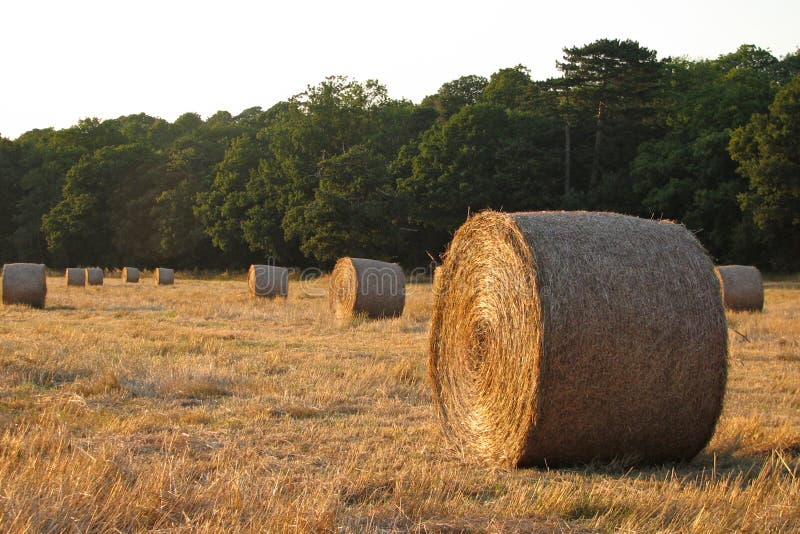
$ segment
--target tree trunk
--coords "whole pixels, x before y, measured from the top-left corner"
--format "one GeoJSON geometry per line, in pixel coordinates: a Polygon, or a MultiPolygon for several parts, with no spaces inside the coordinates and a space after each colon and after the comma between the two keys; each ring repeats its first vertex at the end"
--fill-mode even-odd
{"type": "Polygon", "coordinates": [[[596,131],[591,170],[590,177],[590,189],[593,189],[597,182],[599,173],[601,135],[603,124],[603,119],[604,103],[601,101],[598,106],[596,125],[596,131]]]}
{"type": "Polygon", "coordinates": [[[571,148],[570,127],[569,122],[565,122],[564,128],[565,142],[564,150],[565,154],[564,186],[564,195],[566,196],[569,194],[571,186],[571,148]]]}

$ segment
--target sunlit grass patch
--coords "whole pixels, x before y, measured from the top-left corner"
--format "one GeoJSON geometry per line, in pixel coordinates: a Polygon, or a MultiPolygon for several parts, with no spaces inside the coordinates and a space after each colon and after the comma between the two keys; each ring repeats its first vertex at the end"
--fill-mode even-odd
{"type": "Polygon", "coordinates": [[[183,375],[185,376],[178,376],[170,377],[157,384],[156,391],[161,395],[173,397],[191,398],[200,399],[224,396],[231,394],[228,384],[221,380],[213,377],[203,376],[183,375]]]}
{"type": "Polygon", "coordinates": [[[393,375],[401,383],[409,385],[417,385],[422,379],[422,371],[421,373],[419,362],[407,357],[397,362],[397,363],[394,367],[393,375]]]}
{"type": "Polygon", "coordinates": [[[65,289],[61,276],[51,287],[53,310],[0,309],[0,531],[94,531],[553,532],[639,532],[794,531],[800,528],[800,445],[800,379],[793,356],[800,339],[800,289],[767,288],[766,313],[730,315],[731,324],[749,339],[729,332],[731,359],[724,412],[711,443],[693,462],[658,466],[632,466],[625,462],[558,469],[491,469],[457,455],[442,436],[426,378],[427,329],[431,303],[430,286],[415,283],[402,318],[340,326],[333,322],[325,296],[303,297],[294,279],[286,302],[260,305],[249,302],[243,280],[188,280],[178,273],[176,285],[167,292],[143,280],[135,289],[108,278],[104,289],[93,293],[65,289]]]}
{"type": "Polygon", "coordinates": [[[92,396],[116,392],[122,392],[126,390],[112,371],[106,371],[101,373],[92,375],[92,376],[77,380],[72,384],[70,389],[81,396],[92,396]]]}

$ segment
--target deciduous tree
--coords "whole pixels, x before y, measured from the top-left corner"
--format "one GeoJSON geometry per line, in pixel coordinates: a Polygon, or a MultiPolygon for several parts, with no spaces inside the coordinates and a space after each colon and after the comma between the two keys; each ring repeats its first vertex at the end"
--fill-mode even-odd
{"type": "Polygon", "coordinates": [[[732,135],[729,149],[732,157],[738,164],[738,172],[749,181],[749,190],[739,196],[743,210],[752,217],[757,226],[766,233],[771,245],[771,259],[775,267],[785,270],[800,268],[800,198],[800,74],[796,76],[777,93],[767,113],[753,115],[748,124],[735,130],[732,135]]]}

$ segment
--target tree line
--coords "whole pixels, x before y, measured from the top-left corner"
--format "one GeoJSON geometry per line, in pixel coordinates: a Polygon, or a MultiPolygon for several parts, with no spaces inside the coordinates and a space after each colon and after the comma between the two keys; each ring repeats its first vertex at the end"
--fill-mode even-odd
{"type": "Polygon", "coordinates": [[[390,98],[381,83],[333,76],[268,109],[250,108],[235,116],[223,110],[206,119],[188,112],[171,123],[142,113],[109,120],[85,119],[69,129],[34,129],[14,140],[0,139],[0,261],[37,261],[50,265],[151,266],[164,263],[180,268],[240,268],[269,257],[284,265],[329,267],[342,254],[397,261],[409,268],[439,254],[469,212],[489,208],[511,211],[563,209],[607,210],[647,217],[675,219],[693,230],[719,263],[747,263],[778,271],[800,268],[800,52],[781,58],[750,44],[713,60],[658,59],[656,52],[629,40],[602,39],[586,45],[566,48],[557,66],[562,76],[536,81],[523,65],[500,69],[488,78],[471,74],[446,83],[418,104],[390,98]]]}

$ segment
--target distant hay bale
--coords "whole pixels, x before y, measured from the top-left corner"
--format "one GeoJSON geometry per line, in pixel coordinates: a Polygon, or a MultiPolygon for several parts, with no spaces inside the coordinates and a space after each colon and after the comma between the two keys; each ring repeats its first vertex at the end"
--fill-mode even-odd
{"type": "Polygon", "coordinates": [[[138,283],[140,278],[140,272],[137,268],[131,267],[124,267],[122,270],[121,280],[122,278],[123,283],[138,283]]]}
{"type": "Polygon", "coordinates": [[[513,466],[551,466],[621,458],[652,462],[692,459],[709,441],[721,410],[726,379],[727,325],[712,261],[691,232],[681,225],[608,213],[568,212],[499,213],[488,211],[473,216],[456,232],[437,277],[429,338],[428,369],[434,400],[447,437],[465,456],[485,462],[513,466]]]}
{"type": "Polygon", "coordinates": [[[98,268],[85,268],[85,282],[87,286],[96,286],[103,285],[104,277],[104,273],[102,269],[98,268]]]}
{"type": "Polygon", "coordinates": [[[736,311],[762,311],[764,304],[764,292],[762,275],[756,267],[740,265],[728,265],[717,267],[722,287],[723,301],[726,308],[736,311]]]}
{"type": "Polygon", "coordinates": [[[80,268],[67,268],[65,272],[65,277],[67,286],[79,286],[83,287],[85,284],[85,273],[84,269],[80,268]]]}
{"type": "Polygon", "coordinates": [[[4,305],[20,304],[44,309],[47,291],[45,266],[41,264],[23,263],[4,264],[3,273],[2,288],[3,292],[2,299],[4,305]]]}
{"type": "Polygon", "coordinates": [[[287,297],[288,293],[289,279],[289,272],[287,268],[268,265],[254,265],[250,266],[248,274],[248,285],[250,295],[254,297],[287,297]]]}
{"type": "Polygon", "coordinates": [[[329,295],[331,307],[337,319],[348,322],[354,315],[363,315],[371,319],[397,317],[402,315],[405,301],[405,280],[403,271],[397,264],[368,259],[344,257],[338,260],[332,272],[329,295]]]}
{"type": "Polygon", "coordinates": [[[173,285],[174,283],[175,272],[174,269],[164,268],[157,267],[154,271],[154,282],[156,286],[163,285],[173,285]]]}

